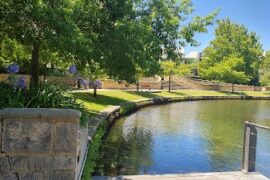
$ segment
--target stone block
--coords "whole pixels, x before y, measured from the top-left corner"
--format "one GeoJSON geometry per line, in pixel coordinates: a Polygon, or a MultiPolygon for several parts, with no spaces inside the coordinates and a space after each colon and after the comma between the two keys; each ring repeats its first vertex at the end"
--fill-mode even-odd
{"type": "Polygon", "coordinates": [[[57,122],[55,125],[55,135],[53,148],[53,152],[67,152],[72,153],[72,152],[76,153],[77,151],[77,143],[78,127],[78,123],[68,122],[57,122]]]}
{"type": "Polygon", "coordinates": [[[81,112],[76,110],[70,109],[42,109],[41,115],[41,119],[46,120],[53,120],[66,121],[70,121],[74,122],[79,123],[80,115],[81,117],[81,112]]]}
{"type": "Polygon", "coordinates": [[[17,175],[12,173],[13,174],[3,174],[5,175],[0,174],[0,179],[3,180],[19,180],[18,176],[17,175]]]}
{"type": "Polygon", "coordinates": [[[1,113],[1,109],[0,112],[0,154],[2,150],[2,124],[1,113]]]}
{"type": "Polygon", "coordinates": [[[29,166],[30,170],[35,170],[33,171],[40,170],[44,170],[48,171],[57,170],[74,170],[76,167],[76,156],[57,156],[55,157],[30,157],[29,166]]]}
{"type": "Polygon", "coordinates": [[[41,113],[41,109],[35,108],[7,108],[3,110],[2,111],[1,115],[3,120],[10,119],[22,120],[27,119],[40,119],[41,113]]]}
{"type": "Polygon", "coordinates": [[[76,179],[75,176],[75,171],[54,171],[56,172],[52,172],[48,173],[46,179],[51,180],[72,180],[76,179]]]}
{"type": "Polygon", "coordinates": [[[27,172],[25,173],[19,173],[18,175],[20,180],[42,180],[44,179],[44,175],[41,173],[35,173],[27,172]]]}
{"type": "Polygon", "coordinates": [[[10,172],[10,166],[8,157],[0,157],[0,174],[4,174],[5,173],[10,172]]]}
{"type": "Polygon", "coordinates": [[[7,152],[47,152],[50,150],[51,138],[51,130],[52,126],[49,122],[43,121],[26,121],[14,120],[8,119],[10,120],[3,120],[3,126],[2,147],[2,151],[7,152]]]}
{"type": "Polygon", "coordinates": [[[28,170],[29,158],[30,157],[24,156],[11,156],[13,157],[9,157],[10,164],[11,168],[11,171],[21,171],[25,170],[26,171],[28,170]]]}
{"type": "Polygon", "coordinates": [[[98,127],[101,122],[99,118],[93,118],[89,120],[88,125],[88,126],[93,127],[98,127]]]}

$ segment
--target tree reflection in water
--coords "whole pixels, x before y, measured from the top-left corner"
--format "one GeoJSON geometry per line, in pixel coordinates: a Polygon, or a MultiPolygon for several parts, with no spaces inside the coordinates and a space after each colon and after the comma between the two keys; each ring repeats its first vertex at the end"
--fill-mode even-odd
{"type": "MultiPolygon", "coordinates": [[[[183,102],[145,108],[127,117],[122,118],[115,123],[103,143],[101,150],[103,157],[99,160],[96,174],[101,175],[145,174],[183,173],[198,172],[233,171],[240,170],[241,166],[243,135],[244,122],[248,120],[258,123],[270,126],[270,101],[260,101],[252,100],[248,101],[238,100],[215,100],[211,101],[183,102]]],[[[270,133],[262,132],[258,137],[257,170],[262,172],[270,177],[270,170],[265,167],[270,167],[270,133]]]]}

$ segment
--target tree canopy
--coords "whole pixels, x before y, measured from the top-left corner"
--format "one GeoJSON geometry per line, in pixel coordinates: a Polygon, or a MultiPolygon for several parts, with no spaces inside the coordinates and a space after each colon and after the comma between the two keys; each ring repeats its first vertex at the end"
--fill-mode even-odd
{"type": "Polygon", "coordinates": [[[32,50],[31,61],[31,84],[34,88],[38,85],[38,81],[40,61],[39,59],[40,55],[40,49],[45,48],[55,51],[61,49],[61,51],[69,51],[71,43],[66,43],[71,41],[73,34],[76,30],[76,26],[72,19],[72,15],[73,11],[72,1],[61,0],[55,1],[45,1],[29,0],[25,1],[13,0],[8,1],[0,1],[0,15],[2,19],[0,22],[1,30],[1,35],[6,36],[17,41],[26,46],[30,46],[32,50]]]}
{"type": "Polygon", "coordinates": [[[56,1],[44,0],[29,0],[25,1],[13,0],[5,0],[0,2],[1,30],[0,35],[2,39],[7,38],[15,41],[27,48],[31,50],[31,82],[33,86],[37,86],[38,80],[40,59],[45,63],[75,63],[81,71],[88,71],[92,73],[105,72],[110,78],[132,82],[137,81],[138,74],[151,75],[156,74],[159,69],[159,61],[162,54],[166,53],[169,59],[173,58],[177,55],[176,50],[188,44],[194,45],[198,44],[194,38],[195,32],[207,32],[207,26],[212,24],[218,11],[214,11],[205,17],[193,16],[194,10],[191,0],[138,0],[134,1],[130,0],[60,0],[56,1]]]}
{"type": "Polygon", "coordinates": [[[258,70],[260,66],[262,57],[262,49],[258,36],[254,33],[249,31],[245,26],[233,23],[228,19],[218,20],[218,26],[215,31],[215,39],[211,41],[209,46],[204,50],[204,57],[200,65],[200,75],[205,78],[210,79],[219,80],[227,82],[238,83],[246,83],[250,84],[255,85],[259,83],[259,75],[258,70]]]}
{"type": "Polygon", "coordinates": [[[270,83],[270,51],[265,52],[265,55],[264,55],[262,63],[260,69],[261,67],[261,79],[260,79],[262,84],[267,85],[269,85],[270,83]]]}

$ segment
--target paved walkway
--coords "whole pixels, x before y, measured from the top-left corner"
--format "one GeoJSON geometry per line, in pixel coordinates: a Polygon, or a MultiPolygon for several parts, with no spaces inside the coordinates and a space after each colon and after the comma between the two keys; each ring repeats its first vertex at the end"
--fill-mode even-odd
{"type": "MultiPolygon", "coordinates": [[[[126,91],[137,92],[136,89],[97,89],[97,93],[101,91],[126,91]]],[[[149,92],[149,89],[142,89],[140,88],[138,92],[144,92],[159,93],[163,91],[159,89],[151,89],[149,92]]],[[[93,91],[92,87],[91,89],[73,89],[72,92],[93,92],[93,91]]]]}
{"type": "Polygon", "coordinates": [[[233,172],[227,172],[207,173],[200,173],[180,174],[175,174],[155,175],[138,175],[128,176],[108,177],[93,177],[93,180],[149,180],[153,179],[160,180],[269,180],[266,177],[258,173],[244,173],[240,171],[237,171],[233,172]]]}

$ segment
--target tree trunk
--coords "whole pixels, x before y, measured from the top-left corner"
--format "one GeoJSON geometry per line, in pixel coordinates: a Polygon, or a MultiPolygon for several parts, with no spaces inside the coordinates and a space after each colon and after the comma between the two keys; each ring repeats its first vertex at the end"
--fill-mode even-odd
{"type": "Polygon", "coordinates": [[[136,90],[138,93],[139,89],[139,81],[137,81],[136,86],[136,90]]]}
{"type": "Polygon", "coordinates": [[[232,83],[232,93],[234,93],[234,83],[232,83]]]}
{"type": "Polygon", "coordinates": [[[47,82],[47,75],[46,70],[47,72],[47,67],[45,63],[44,68],[45,71],[43,73],[43,82],[47,82]]]}
{"type": "Polygon", "coordinates": [[[97,97],[97,87],[94,87],[93,96],[93,97],[97,97]]]}
{"type": "Polygon", "coordinates": [[[81,80],[79,79],[77,79],[77,89],[80,89],[81,87],[81,80]]]}
{"type": "Polygon", "coordinates": [[[168,91],[171,92],[171,73],[169,76],[169,84],[168,91]]]}
{"type": "Polygon", "coordinates": [[[33,88],[37,88],[39,83],[39,68],[40,70],[39,65],[40,67],[39,60],[40,44],[38,41],[34,41],[33,43],[32,50],[31,68],[31,72],[30,87],[33,88]]]}

